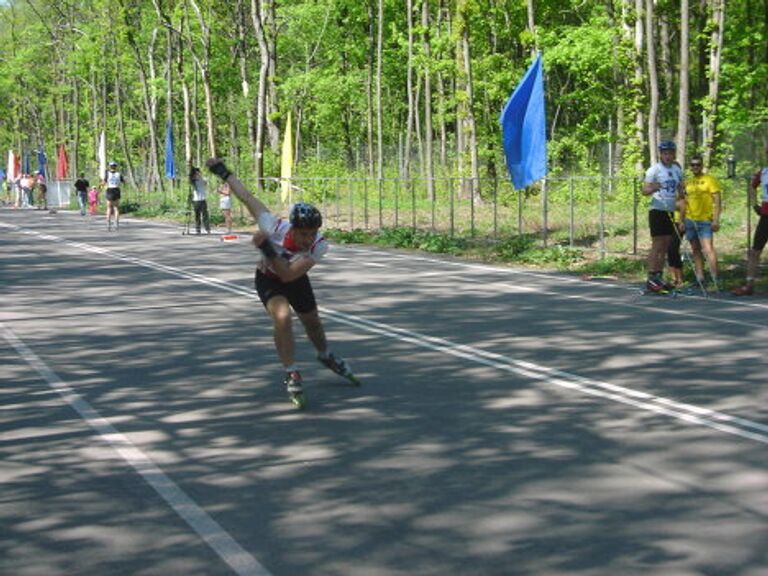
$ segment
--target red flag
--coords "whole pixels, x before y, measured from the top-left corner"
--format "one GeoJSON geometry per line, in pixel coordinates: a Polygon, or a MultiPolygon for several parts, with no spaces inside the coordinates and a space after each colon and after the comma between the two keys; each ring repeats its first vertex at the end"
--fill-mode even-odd
{"type": "Polygon", "coordinates": [[[64,145],[60,145],[59,149],[57,165],[56,170],[56,176],[58,180],[62,180],[67,178],[68,168],[68,161],[64,145]]]}

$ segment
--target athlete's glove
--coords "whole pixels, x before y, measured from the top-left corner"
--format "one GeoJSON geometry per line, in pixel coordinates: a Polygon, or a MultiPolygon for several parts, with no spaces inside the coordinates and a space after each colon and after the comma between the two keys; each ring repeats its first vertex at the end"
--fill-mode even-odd
{"type": "Polygon", "coordinates": [[[755,204],[754,203],[753,208],[755,212],[758,216],[762,216],[761,207],[761,205],[759,204],[755,204]]]}
{"type": "Polygon", "coordinates": [[[271,259],[277,256],[277,253],[274,248],[269,239],[264,239],[256,248],[260,249],[266,258],[271,259]]]}
{"type": "Polygon", "coordinates": [[[223,161],[220,160],[208,166],[210,172],[222,179],[222,181],[226,181],[231,174],[231,173],[226,166],[223,161]]]}

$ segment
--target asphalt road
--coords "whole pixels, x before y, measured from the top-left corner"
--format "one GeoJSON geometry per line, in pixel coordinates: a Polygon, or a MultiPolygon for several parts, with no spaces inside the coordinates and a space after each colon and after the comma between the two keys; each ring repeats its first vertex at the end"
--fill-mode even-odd
{"type": "Polygon", "coordinates": [[[252,289],[254,251],[246,239],[222,243],[217,236],[184,236],[180,228],[126,218],[119,233],[107,233],[102,218],[0,209],[0,571],[3,575],[382,575],[768,575],[768,384],[767,380],[768,300],[640,297],[634,287],[393,251],[336,245],[311,275],[333,349],[349,360],[364,385],[356,389],[318,364],[297,322],[298,353],[310,406],[297,412],[285,398],[268,319],[252,289]]]}

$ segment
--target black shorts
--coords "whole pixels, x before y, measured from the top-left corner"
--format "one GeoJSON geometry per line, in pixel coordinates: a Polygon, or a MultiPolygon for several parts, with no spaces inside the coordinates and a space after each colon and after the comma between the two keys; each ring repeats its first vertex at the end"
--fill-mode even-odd
{"type": "Polygon", "coordinates": [[[756,251],[762,251],[768,241],[768,216],[762,215],[759,220],[754,234],[752,248],[756,251]]]}
{"type": "Polygon", "coordinates": [[[674,225],[674,216],[673,212],[664,211],[652,209],[649,213],[648,219],[649,223],[650,233],[652,237],[663,236],[672,236],[676,233],[674,225]]]}
{"type": "Polygon", "coordinates": [[[298,313],[302,314],[312,312],[316,310],[317,306],[313,290],[307,273],[292,282],[285,283],[264,273],[257,269],[255,276],[255,286],[260,299],[265,307],[270,299],[275,296],[281,295],[285,297],[293,309],[298,313]]]}
{"type": "Polygon", "coordinates": [[[119,201],[121,197],[121,192],[120,188],[108,188],[106,191],[106,199],[109,201],[119,201]]]}

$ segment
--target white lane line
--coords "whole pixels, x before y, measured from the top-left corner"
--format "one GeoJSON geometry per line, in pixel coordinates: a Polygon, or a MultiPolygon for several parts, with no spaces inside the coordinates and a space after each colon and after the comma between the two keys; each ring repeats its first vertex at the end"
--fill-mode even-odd
{"type": "Polygon", "coordinates": [[[271,576],[269,572],[250,554],[241,547],[237,541],[203,510],[145,454],[106,419],[101,416],[88,402],[63,381],[8,327],[0,321],[0,331],[3,337],[30,366],[35,369],[38,373],[88,425],[130,465],[158,494],[208,545],[237,574],[243,576],[271,576]]]}
{"type": "MultiPolygon", "coordinates": [[[[584,285],[585,281],[579,278],[563,275],[558,275],[519,269],[442,259],[414,254],[401,254],[366,248],[362,248],[345,244],[337,246],[341,249],[360,254],[378,256],[391,261],[404,260],[411,263],[419,261],[454,268],[460,268],[509,276],[525,276],[545,280],[549,283],[556,282],[567,284],[584,285]]],[[[640,293],[638,288],[619,283],[605,282],[589,283],[589,286],[598,289],[622,290],[636,294],[640,293]]],[[[719,300],[713,296],[712,301],[721,301],[730,305],[747,308],[768,309],[768,304],[743,299],[739,300],[719,300]]],[[[542,294],[552,295],[563,298],[583,299],[589,301],[595,301],[612,302],[608,300],[580,295],[565,296],[561,293],[541,291],[542,294]]],[[[694,295],[684,297],[696,300],[707,300],[701,296],[694,295]]],[[[349,260],[360,260],[356,258],[337,256],[338,259],[349,260]]],[[[741,324],[764,327],[764,325],[752,324],[741,322],[741,324]]],[[[639,307],[635,304],[621,303],[633,307],[639,307]]],[[[472,281],[472,277],[462,277],[462,279],[472,281]]],[[[444,275],[446,272],[435,272],[436,275],[444,275]]],[[[657,309],[656,310],[667,314],[667,310],[657,309]]],[[[497,282],[484,282],[490,285],[497,282]]],[[[685,314],[700,317],[703,315],[685,314]]],[[[727,321],[727,319],[718,319],[718,321],[727,321]]],[[[740,322],[732,321],[732,323],[739,324],[740,322]]]]}
{"type": "MultiPolygon", "coordinates": [[[[320,306],[321,312],[330,319],[369,332],[468,360],[521,376],[633,406],[647,411],[666,415],[688,423],[697,424],[729,434],[768,444],[768,425],[689,404],[608,383],[597,381],[529,362],[510,358],[469,346],[372,321],[320,306]]],[[[59,238],[59,242],[109,257],[160,271],[254,299],[258,298],[254,291],[224,281],[146,260],[117,253],[107,249],[59,238]]]]}
{"type": "Polygon", "coordinates": [[[526,361],[521,361],[466,345],[456,344],[444,339],[390,326],[320,307],[324,315],[341,323],[404,342],[471,361],[528,378],[640,408],[644,410],[666,415],[687,422],[702,425],[719,431],[753,440],[768,445],[768,425],[644,392],[584,377],[526,361]]]}

